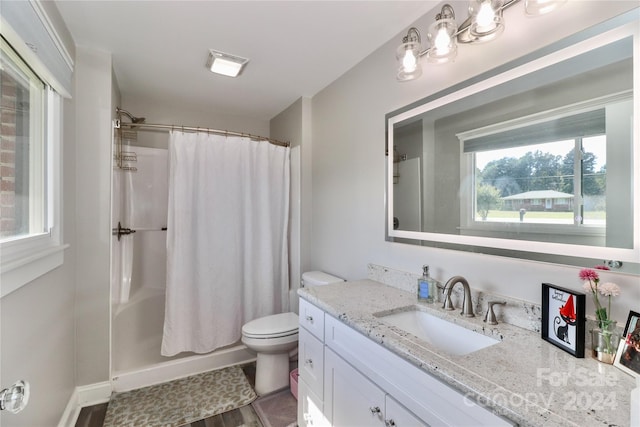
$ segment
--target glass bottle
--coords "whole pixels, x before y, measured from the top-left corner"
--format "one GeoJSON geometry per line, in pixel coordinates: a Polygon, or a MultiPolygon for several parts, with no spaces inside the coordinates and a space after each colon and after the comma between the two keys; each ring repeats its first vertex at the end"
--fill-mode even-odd
{"type": "Polygon", "coordinates": [[[429,276],[429,266],[424,264],[423,269],[423,275],[418,280],[417,285],[418,283],[417,292],[418,300],[424,302],[429,303],[433,303],[437,301],[437,285],[435,280],[429,276]]]}

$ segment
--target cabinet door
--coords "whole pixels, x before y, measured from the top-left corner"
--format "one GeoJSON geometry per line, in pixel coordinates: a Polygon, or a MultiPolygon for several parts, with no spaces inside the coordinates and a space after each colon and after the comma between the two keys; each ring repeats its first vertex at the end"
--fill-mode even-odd
{"type": "Polygon", "coordinates": [[[323,403],[320,397],[317,396],[303,379],[300,379],[298,385],[298,410],[297,421],[299,427],[329,427],[330,425],[325,418],[323,414],[323,403]]]}
{"type": "Polygon", "coordinates": [[[324,349],[323,343],[316,338],[302,326],[299,330],[299,363],[298,361],[300,375],[317,396],[323,396],[323,372],[324,366],[323,361],[324,357],[323,353],[324,349]]]}
{"type": "Polygon", "coordinates": [[[412,413],[390,396],[387,394],[385,404],[385,421],[386,427],[427,427],[428,425],[418,418],[412,413]]]}
{"type": "Polygon", "coordinates": [[[384,426],[385,393],[331,350],[325,347],[325,394],[324,398],[325,414],[328,422],[335,427],[365,427],[384,426]]]}

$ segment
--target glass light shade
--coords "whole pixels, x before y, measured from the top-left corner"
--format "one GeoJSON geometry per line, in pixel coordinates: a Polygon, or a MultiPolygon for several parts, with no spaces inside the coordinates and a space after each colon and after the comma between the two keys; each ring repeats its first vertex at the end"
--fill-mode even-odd
{"type": "Polygon", "coordinates": [[[13,413],[17,413],[23,410],[28,402],[30,394],[30,387],[28,382],[20,380],[7,389],[0,391],[0,409],[13,413]]]}
{"type": "Polygon", "coordinates": [[[471,36],[475,39],[472,41],[488,41],[494,39],[504,31],[504,23],[502,10],[503,0],[472,0],[469,7],[469,11],[472,18],[472,22],[469,29],[471,36]]]}
{"type": "Polygon", "coordinates": [[[525,0],[525,10],[527,15],[535,16],[549,13],[555,10],[564,4],[567,0],[525,0]]]}
{"type": "Polygon", "coordinates": [[[453,60],[457,54],[457,45],[455,35],[457,31],[457,27],[454,19],[446,18],[435,21],[429,28],[428,37],[430,42],[430,46],[427,57],[430,62],[439,63],[447,62],[453,60]]]}
{"type": "Polygon", "coordinates": [[[415,42],[402,43],[398,48],[396,52],[396,56],[399,62],[399,66],[397,76],[397,81],[405,81],[412,80],[418,77],[422,74],[422,68],[420,62],[420,54],[421,46],[419,42],[415,42]]]}

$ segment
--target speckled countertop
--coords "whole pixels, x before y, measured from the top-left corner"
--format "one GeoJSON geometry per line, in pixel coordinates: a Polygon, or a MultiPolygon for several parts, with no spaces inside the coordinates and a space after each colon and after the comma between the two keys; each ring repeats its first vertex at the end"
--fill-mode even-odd
{"type": "Polygon", "coordinates": [[[630,392],[635,386],[634,379],[614,366],[601,364],[592,358],[587,349],[584,359],[576,358],[541,339],[539,334],[514,326],[502,323],[494,326],[486,325],[479,314],[470,319],[461,317],[458,310],[446,312],[437,304],[418,304],[414,294],[370,280],[362,280],[300,289],[300,296],[408,361],[445,382],[463,394],[499,414],[523,426],[628,426],[630,422],[630,392]],[[499,339],[500,343],[463,356],[453,356],[442,352],[420,339],[380,320],[379,316],[409,309],[414,307],[486,335],[499,339]]]}

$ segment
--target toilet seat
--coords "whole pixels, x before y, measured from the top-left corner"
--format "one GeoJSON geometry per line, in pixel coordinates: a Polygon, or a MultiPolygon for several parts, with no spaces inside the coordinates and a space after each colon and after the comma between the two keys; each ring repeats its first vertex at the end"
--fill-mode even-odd
{"type": "Polygon", "coordinates": [[[298,330],[299,322],[298,317],[295,313],[289,312],[267,316],[253,320],[242,326],[242,335],[248,338],[261,339],[266,339],[284,337],[298,334],[298,330]]]}

